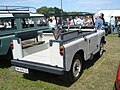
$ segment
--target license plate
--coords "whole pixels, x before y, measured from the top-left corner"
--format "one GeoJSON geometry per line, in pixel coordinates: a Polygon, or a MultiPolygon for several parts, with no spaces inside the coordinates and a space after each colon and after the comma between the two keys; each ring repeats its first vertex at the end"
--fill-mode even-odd
{"type": "Polygon", "coordinates": [[[19,72],[26,73],[28,74],[29,72],[29,70],[25,68],[14,66],[14,70],[19,72]]]}

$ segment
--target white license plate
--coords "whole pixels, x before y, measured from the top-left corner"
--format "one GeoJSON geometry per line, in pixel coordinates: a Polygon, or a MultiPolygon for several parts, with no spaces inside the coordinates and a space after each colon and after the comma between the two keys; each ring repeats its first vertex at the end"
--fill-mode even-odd
{"type": "Polygon", "coordinates": [[[19,72],[26,73],[28,74],[29,72],[29,70],[25,68],[14,66],[14,70],[19,72]]]}

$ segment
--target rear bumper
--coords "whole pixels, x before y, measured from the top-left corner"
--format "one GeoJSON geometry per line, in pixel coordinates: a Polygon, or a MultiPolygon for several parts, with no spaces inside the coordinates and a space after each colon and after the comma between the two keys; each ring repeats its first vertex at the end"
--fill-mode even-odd
{"type": "Polygon", "coordinates": [[[31,62],[20,60],[13,59],[12,61],[11,59],[11,63],[12,65],[21,67],[35,70],[42,71],[55,74],[62,75],[64,74],[64,69],[62,68],[49,65],[37,63],[31,62]]]}

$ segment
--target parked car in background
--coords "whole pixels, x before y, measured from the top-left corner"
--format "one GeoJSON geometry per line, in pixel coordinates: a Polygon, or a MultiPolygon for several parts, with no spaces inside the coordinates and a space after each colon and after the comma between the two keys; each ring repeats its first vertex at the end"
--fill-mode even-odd
{"type": "Polygon", "coordinates": [[[108,22],[105,22],[103,30],[104,29],[106,33],[106,35],[107,35],[111,33],[110,26],[109,27],[108,22]]]}
{"type": "Polygon", "coordinates": [[[36,9],[32,7],[15,6],[0,6],[0,59],[2,56],[2,58],[9,60],[7,59],[11,60],[11,49],[10,47],[12,43],[11,44],[11,40],[16,36],[14,35],[16,32],[23,31],[29,31],[27,30],[31,31],[35,30],[39,31],[43,30],[48,29],[48,27],[45,19],[43,14],[34,13],[36,12],[36,9]],[[30,10],[33,10],[33,8],[35,12],[31,12],[30,10]]]}
{"type": "Polygon", "coordinates": [[[114,86],[114,90],[120,90],[120,64],[119,64],[116,76],[116,78],[114,86]]]}

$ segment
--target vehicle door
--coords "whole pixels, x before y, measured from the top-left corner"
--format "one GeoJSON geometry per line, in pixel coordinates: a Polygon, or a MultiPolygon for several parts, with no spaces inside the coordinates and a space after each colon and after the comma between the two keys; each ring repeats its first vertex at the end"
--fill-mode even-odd
{"type": "Polygon", "coordinates": [[[93,54],[97,49],[98,48],[97,41],[97,39],[98,41],[97,36],[98,38],[97,33],[93,33],[95,34],[91,34],[89,40],[89,54],[93,54]]]}

